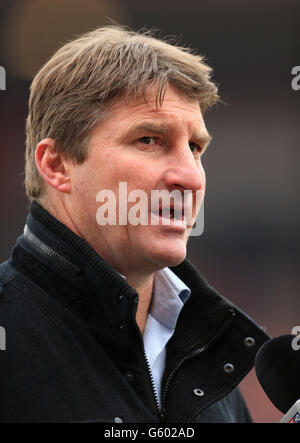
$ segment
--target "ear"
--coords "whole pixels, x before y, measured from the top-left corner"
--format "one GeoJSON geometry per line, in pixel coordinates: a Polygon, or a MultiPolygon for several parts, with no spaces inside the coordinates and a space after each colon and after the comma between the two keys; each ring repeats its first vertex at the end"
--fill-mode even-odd
{"type": "Polygon", "coordinates": [[[60,192],[66,193],[70,193],[71,189],[70,177],[67,163],[64,158],[63,154],[57,153],[54,148],[54,139],[43,139],[38,145],[35,152],[35,162],[40,174],[47,184],[60,192]]]}

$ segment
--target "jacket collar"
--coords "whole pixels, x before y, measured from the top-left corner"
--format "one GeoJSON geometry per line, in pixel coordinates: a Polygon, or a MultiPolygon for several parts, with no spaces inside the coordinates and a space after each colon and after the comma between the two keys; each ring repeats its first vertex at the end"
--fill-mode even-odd
{"type": "MultiPolygon", "coordinates": [[[[50,214],[34,200],[31,205],[23,237],[20,237],[12,255],[13,265],[32,280],[71,312],[87,322],[94,332],[101,335],[101,341],[110,348],[113,346],[115,351],[124,352],[124,346],[133,340],[133,335],[137,336],[137,327],[133,319],[135,313],[138,296],[137,292],[128,284],[126,280],[95,252],[93,248],[50,214]],[[120,331],[122,331],[122,339],[116,340],[120,331]],[[28,254],[24,260],[23,253],[28,254]],[[32,263],[29,259],[34,256],[32,263]],[[36,260],[40,265],[36,266],[36,260]]],[[[243,322],[246,335],[256,336],[261,344],[269,338],[257,325],[209,285],[194,266],[187,259],[179,265],[170,269],[191,289],[191,297],[183,308],[178,319],[175,332],[168,346],[174,359],[181,358],[182,354],[191,351],[197,346],[205,346],[219,334],[225,324],[231,321],[237,312],[243,322]]]]}

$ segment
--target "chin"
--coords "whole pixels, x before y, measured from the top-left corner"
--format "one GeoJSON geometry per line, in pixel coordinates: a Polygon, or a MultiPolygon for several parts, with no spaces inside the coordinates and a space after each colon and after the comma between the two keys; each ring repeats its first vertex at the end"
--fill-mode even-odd
{"type": "Polygon", "coordinates": [[[170,267],[176,266],[183,262],[186,257],[186,247],[180,246],[182,247],[175,246],[169,245],[171,246],[155,251],[153,247],[151,254],[151,259],[152,263],[156,263],[159,267],[159,268],[170,267]]]}
{"type": "Polygon", "coordinates": [[[147,230],[149,229],[139,230],[138,235],[131,236],[131,244],[139,257],[143,261],[145,260],[153,271],[167,267],[171,267],[176,266],[183,262],[186,257],[186,252],[187,240],[186,235],[180,234],[169,233],[166,235],[163,231],[163,235],[159,230],[147,230]]]}

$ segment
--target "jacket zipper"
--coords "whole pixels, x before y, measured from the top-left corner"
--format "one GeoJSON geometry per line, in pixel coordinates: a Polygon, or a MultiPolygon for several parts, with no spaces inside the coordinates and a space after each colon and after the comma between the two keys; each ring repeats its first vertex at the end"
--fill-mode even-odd
{"type": "Polygon", "coordinates": [[[197,357],[205,352],[218,337],[228,328],[232,321],[235,314],[234,310],[230,308],[230,316],[225,322],[222,327],[218,332],[209,342],[205,344],[193,351],[192,351],[176,363],[172,370],[167,377],[162,391],[161,403],[160,414],[161,418],[164,418],[165,413],[166,409],[166,399],[168,390],[173,378],[175,374],[182,365],[188,360],[192,358],[197,357]]]}
{"type": "Polygon", "coordinates": [[[148,358],[144,349],[144,356],[145,360],[148,370],[149,376],[152,386],[153,393],[156,406],[159,415],[162,419],[163,415],[162,410],[159,403],[158,395],[154,381],[153,376],[149,362],[148,358]]]}
{"type": "MultiPolygon", "coordinates": [[[[160,418],[163,418],[163,413],[159,403],[158,395],[154,381],[152,371],[144,346],[143,338],[139,328],[137,326],[143,348],[144,359],[145,361],[148,372],[149,378],[151,383],[154,400],[158,414],[160,418]]],[[[139,298],[135,297],[133,307],[133,318],[136,323],[136,316],[138,304],[138,299],[139,298]]]]}

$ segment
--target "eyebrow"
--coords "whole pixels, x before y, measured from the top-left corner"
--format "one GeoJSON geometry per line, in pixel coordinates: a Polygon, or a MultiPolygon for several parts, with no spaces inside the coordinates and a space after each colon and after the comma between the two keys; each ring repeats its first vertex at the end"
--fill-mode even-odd
{"type": "Polygon", "coordinates": [[[131,129],[134,131],[147,131],[159,134],[163,134],[167,133],[170,129],[170,127],[163,125],[161,125],[156,123],[152,123],[148,122],[150,123],[142,123],[131,129]]]}
{"type": "MultiPolygon", "coordinates": [[[[172,127],[167,125],[155,123],[150,122],[148,123],[145,122],[137,125],[132,128],[130,132],[148,131],[154,134],[165,134],[170,131],[172,127]]],[[[192,137],[195,142],[198,142],[206,145],[206,148],[212,140],[212,136],[207,132],[199,131],[201,132],[197,133],[192,137]]]]}

